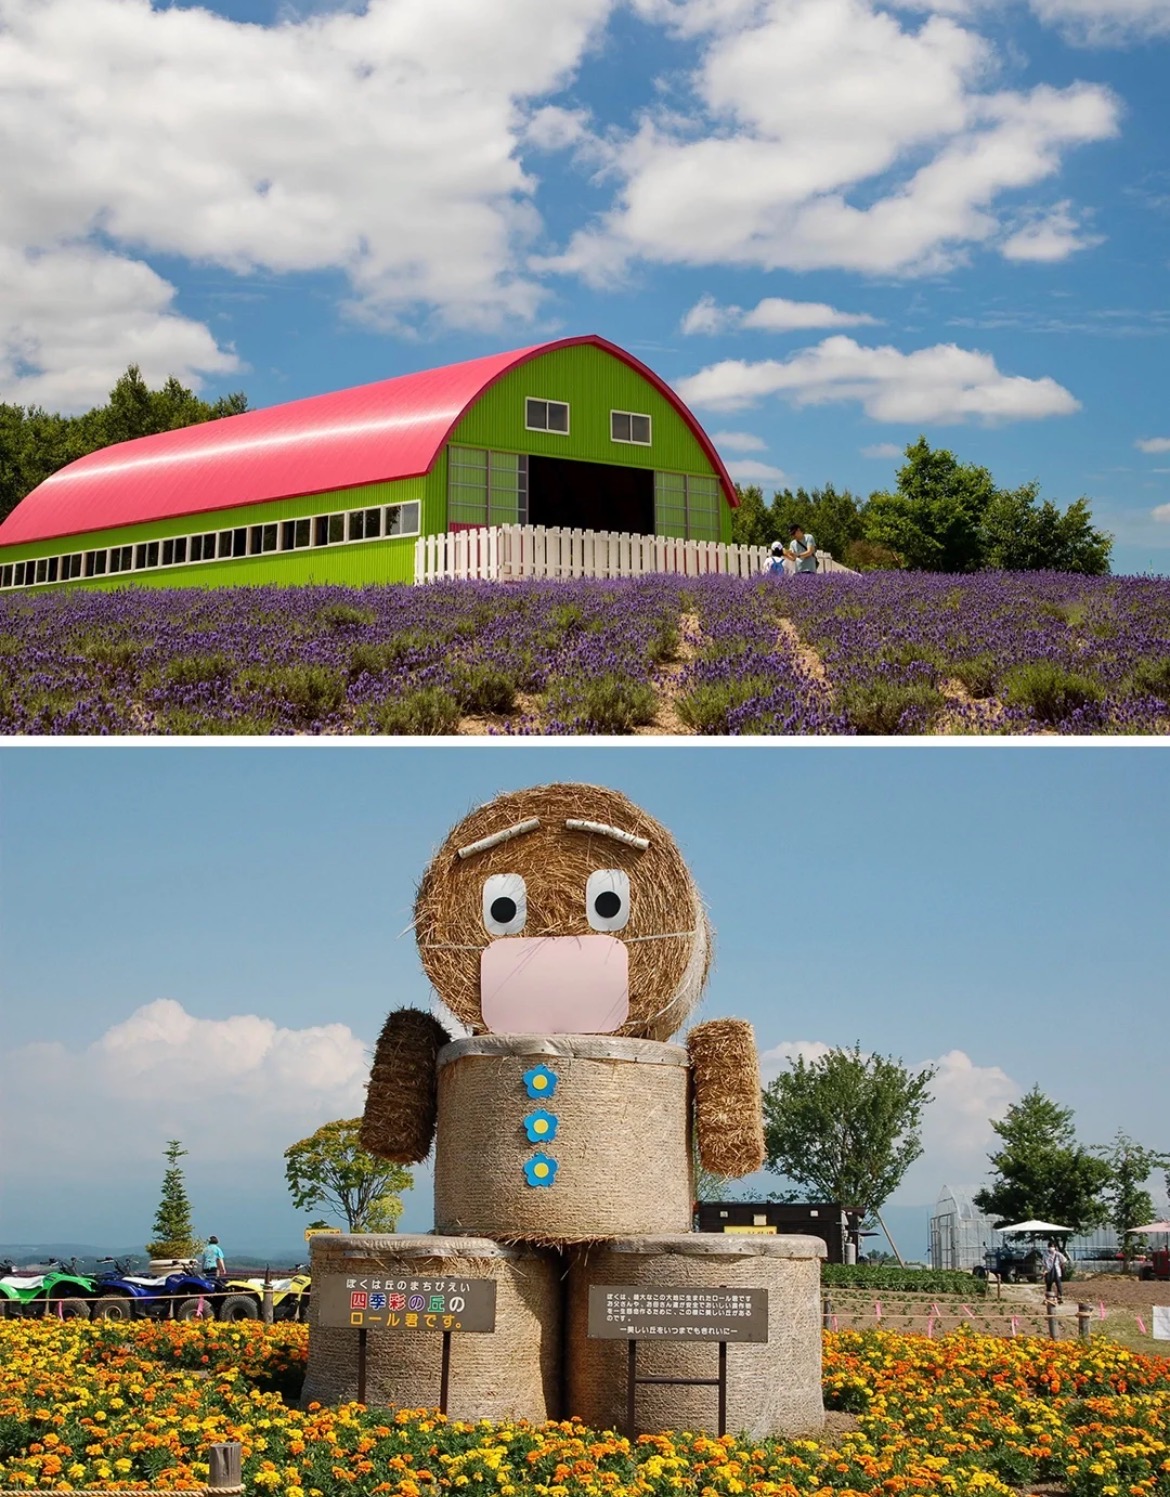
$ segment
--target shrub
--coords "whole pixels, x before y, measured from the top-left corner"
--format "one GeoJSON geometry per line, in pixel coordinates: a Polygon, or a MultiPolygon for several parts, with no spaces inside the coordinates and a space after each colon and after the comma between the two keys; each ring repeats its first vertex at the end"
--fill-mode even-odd
{"type": "Polygon", "coordinates": [[[884,680],[872,680],[847,683],[840,692],[840,705],[858,734],[869,736],[924,732],[944,700],[937,687],[924,683],[901,683],[884,680]]]}
{"type": "Polygon", "coordinates": [[[824,1263],[821,1267],[821,1282],[824,1287],[858,1288],[890,1292],[903,1291],[930,1294],[957,1294],[965,1297],[985,1294],[987,1290],[986,1280],[965,1272],[952,1270],[917,1270],[888,1265],[849,1265],[824,1263]]]}
{"type": "Polygon", "coordinates": [[[141,652],[142,646],[130,640],[112,640],[97,638],[83,640],[80,646],[81,652],[92,664],[114,670],[127,670],[135,664],[141,652]]]}
{"type": "Polygon", "coordinates": [[[379,675],[394,669],[411,655],[422,653],[437,646],[441,642],[436,636],[420,630],[408,630],[379,643],[359,643],[350,651],[348,671],[351,680],[355,680],[364,673],[379,675]]]}
{"type": "Polygon", "coordinates": [[[842,560],[845,565],[857,571],[888,570],[901,570],[905,564],[901,556],[892,548],[879,542],[860,539],[849,542],[842,560]]]}
{"type": "Polygon", "coordinates": [[[338,671],[322,666],[293,665],[249,672],[245,679],[247,686],[258,687],[285,707],[297,725],[306,726],[337,711],[346,699],[346,683],[338,671]]]}
{"type": "Polygon", "coordinates": [[[615,674],[607,674],[589,680],[558,683],[550,690],[547,703],[549,712],[572,726],[574,731],[601,734],[626,734],[636,727],[653,722],[657,704],[653,688],[648,684],[615,674]]]}
{"type": "Polygon", "coordinates": [[[985,653],[952,662],[947,668],[952,676],[959,681],[972,697],[978,699],[985,699],[993,695],[996,675],[996,666],[994,656],[985,653]]]}
{"type": "Polygon", "coordinates": [[[680,642],[679,630],[673,621],[663,620],[659,624],[649,644],[647,653],[650,664],[661,665],[677,660],[680,642]]]}
{"type": "Polygon", "coordinates": [[[674,704],[679,718],[698,733],[706,735],[728,733],[730,714],[754,697],[764,697],[772,690],[774,683],[762,676],[751,675],[725,681],[701,683],[680,695],[674,704]]]}
{"type": "Polygon", "coordinates": [[[1100,701],[1104,695],[1103,687],[1089,677],[1054,662],[1039,660],[1013,666],[1004,673],[999,690],[1000,697],[1007,705],[1029,707],[1039,721],[1055,724],[1067,719],[1073,712],[1100,701]]]}
{"type": "Polygon", "coordinates": [[[462,710],[467,713],[487,713],[506,714],[515,710],[517,686],[513,677],[505,671],[483,663],[474,663],[458,667],[453,673],[453,691],[462,710]]]}
{"type": "Polygon", "coordinates": [[[1170,703],[1170,655],[1140,660],[1126,679],[1130,690],[1136,694],[1151,696],[1170,703]]]}
{"type": "Polygon", "coordinates": [[[375,616],[371,611],[359,608],[350,604],[337,602],[326,605],[318,616],[321,622],[331,629],[344,629],[367,625],[374,622],[375,616]]]}
{"type": "Polygon", "coordinates": [[[453,732],[461,716],[459,704],[451,694],[437,687],[427,687],[418,689],[379,705],[373,713],[372,731],[388,735],[437,736],[453,732]]]}
{"type": "Polygon", "coordinates": [[[168,662],[160,674],[161,681],[170,686],[193,687],[205,684],[219,684],[229,681],[235,673],[235,665],[224,652],[214,652],[209,654],[185,656],[168,662]]]}

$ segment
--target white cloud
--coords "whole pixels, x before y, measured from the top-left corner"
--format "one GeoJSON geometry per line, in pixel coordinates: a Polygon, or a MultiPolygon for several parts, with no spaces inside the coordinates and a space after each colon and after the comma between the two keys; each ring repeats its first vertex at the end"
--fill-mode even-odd
{"type": "Polygon", "coordinates": [[[760,461],[748,459],[733,460],[727,463],[728,472],[734,480],[751,483],[762,480],[767,480],[776,482],[787,481],[788,475],[781,469],[760,461]]]}
{"type": "Polygon", "coordinates": [[[903,449],[894,443],[881,443],[871,445],[861,449],[861,455],[867,458],[876,459],[888,459],[897,458],[903,455],[903,449]]]}
{"type": "MultiPolygon", "coordinates": [[[[1070,148],[1116,134],[1119,107],[1107,89],[1082,83],[1017,92],[994,89],[996,58],[989,43],[951,18],[933,13],[913,28],[869,0],[764,0],[738,7],[684,1],[645,8],[704,41],[701,65],[692,79],[699,121],[650,111],[613,160],[625,178],[612,209],[573,238],[562,256],[542,262],[601,283],[627,259],[799,269],[831,266],[882,274],[934,271],[957,262],[976,244],[994,245],[1000,236],[997,203],[1057,175],[1070,148]]],[[[1070,253],[1080,242],[1075,235],[1049,235],[1048,248],[1070,253]]]]}
{"type": "Polygon", "coordinates": [[[1154,438],[1139,439],[1135,442],[1135,446],[1144,453],[1151,454],[1159,454],[1165,452],[1170,452],[1170,437],[1158,437],[1154,438]]]}
{"type": "MultiPolygon", "coordinates": [[[[520,267],[520,256],[540,226],[519,152],[535,102],[565,83],[614,0],[492,0],[382,0],[267,26],[239,23],[201,8],[152,6],[149,0],[0,0],[0,242],[10,263],[43,252],[51,271],[58,257],[91,254],[117,286],[94,301],[94,318],[129,322],[144,345],[192,370],[222,370],[211,335],[171,312],[167,286],[147,266],[158,254],[247,272],[341,271],[352,289],[352,309],[386,326],[427,315],[453,325],[485,327],[535,314],[543,291],[520,267]]],[[[2,400],[23,380],[51,403],[75,400],[74,389],[106,388],[125,362],[126,336],[102,353],[100,329],[73,330],[63,312],[34,310],[0,325],[2,400]]],[[[532,137],[548,147],[568,143],[582,127],[570,112],[535,108],[532,137]]],[[[52,272],[68,281],[72,261],[52,272]]]]}
{"type": "Polygon", "coordinates": [[[258,1015],[239,1015],[220,1020],[198,1018],[173,999],[160,999],[144,1005],[83,1049],[58,1041],[37,1043],[11,1050],[0,1065],[5,1110],[10,1114],[1,1132],[10,1139],[37,1138],[47,1170],[74,1160],[76,1139],[99,1117],[105,1138],[117,1140],[121,1156],[155,1157],[160,1138],[175,1137],[207,1157],[263,1157],[333,1118],[357,1115],[363,1105],[369,1062],[365,1044],[344,1024],[330,1024],[294,1030],[258,1015]]]}
{"type": "Polygon", "coordinates": [[[856,400],[872,419],[902,423],[931,421],[957,423],[976,418],[989,422],[1040,418],[1071,413],[1080,407],[1072,395],[1049,377],[1034,379],[1000,373],[992,356],[946,344],[904,353],[889,346],[866,348],[840,334],[780,361],[721,361],[677,382],[678,392],[688,404],[719,410],[738,410],[772,394],[782,394],[798,407],[856,400]]]}
{"type": "Polygon", "coordinates": [[[173,311],[174,289],[146,264],[86,245],[71,245],[43,253],[28,253],[0,244],[0,394],[9,402],[78,411],[103,401],[114,378],[130,363],[138,363],[147,382],[158,385],[171,375],[198,389],[204,375],[236,371],[241,365],[234,352],[220,348],[206,327],[173,311]]]}
{"type": "Polygon", "coordinates": [[[684,317],[680,329],[685,333],[718,333],[732,328],[771,331],[776,332],[862,325],[876,325],[879,320],[866,314],[842,312],[824,303],[800,302],[775,297],[762,299],[754,308],[747,310],[734,306],[720,307],[710,295],[705,295],[684,317]]]}
{"type": "Polygon", "coordinates": [[[1049,263],[1067,259],[1073,252],[1095,246],[1103,242],[1103,237],[1086,233],[1081,230],[1069,203],[1065,202],[1044,213],[1038,214],[1003,242],[1001,252],[1010,260],[1049,263]]]}
{"type": "MultiPolygon", "coordinates": [[[[937,1069],[931,1088],[933,1100],[924,1111],[922,1132],[923,1154],[911,1168],[898,1193],[899,1197],[933,1201],[944,1183],[958,1184],[982,1178],[987,1169],[987,1154],[995,1139],[990,1120],[1002,1118],[1010,1104],[1022,1096],[1023,1088],[998,1066],[977,1066],[966,1053],[956,1048],[928,1062],[915,1061],[908,1068],[916,1071],[929,1062],[937,1069]]],[[[802,1057],[811,1064],[833,1048],[820,1041],[801,1040],[781,1043],[761,1053],[761,1070],[765,1084],[788,1068],[789,1061],[802,1057]]]]}
{"type": "Polygon", "coordinates": [[[1170,503],[1155,507],[1151,512],[1154,522],[1170,524],[1170,503]]]}
{"type": "Polygon", "coordinates": [[[1060,26],[1070,40],[1089,45],[1120,45],[1138,40],[1170,34],[1170,9],[1164,0],[1030,0],[1031,7],[1040,20],[1060,26]]]}
{"type": "Polygon", "coordinates": [[[767,445],[763,439],[750,433],[733,431],[723,431],[712,434],[711,440],[719,451],[726,450],[740,452],[749,452],[766,451],[767,445]]]}

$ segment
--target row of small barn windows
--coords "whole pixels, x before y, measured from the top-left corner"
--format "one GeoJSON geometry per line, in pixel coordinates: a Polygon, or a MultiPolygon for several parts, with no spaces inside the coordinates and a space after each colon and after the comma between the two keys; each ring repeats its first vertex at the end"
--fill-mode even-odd
{"type": "Polygon", "coordinates": [[[204,562],[367,540],[418,535],[420,530],[420,504],[418,500],[392,505],[243,527],[19,562],[0,566],[0,588],[23,587],[204,562]]]}
{"type": "MultiPolygon", "coordinates": [[[[569,403],[528,397],[526,401],[526,429],[569,435],[569,403]]],[[[651,446],[651,419],[649,415],[611,410],[611,441],[651,446]]]]}

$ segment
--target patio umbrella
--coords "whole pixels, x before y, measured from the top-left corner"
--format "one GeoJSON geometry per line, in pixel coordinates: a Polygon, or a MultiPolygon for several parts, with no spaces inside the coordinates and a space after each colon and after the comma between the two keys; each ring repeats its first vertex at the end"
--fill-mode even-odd
{"type": "Polygon", "coordinates": [[[1128,1230],[1128,1232],[1137,1234],[1154,1233],[1170,1233],[1170,1220],[1162,1220],[1145,1224],[1128,1230]]]}
{"type": "Polygon", "coordinates": [[[1006,1225],[998,1229],[1003,1233],[1040,1235],[1045,1233],[1071,1235],[1074,1229],[1042,1221],[1030,1219],[1016,1224],[1006,1225]]]}

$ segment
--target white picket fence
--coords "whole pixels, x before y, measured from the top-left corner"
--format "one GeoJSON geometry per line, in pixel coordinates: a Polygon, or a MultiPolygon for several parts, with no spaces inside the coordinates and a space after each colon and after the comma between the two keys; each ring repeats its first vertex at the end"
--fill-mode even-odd
{"type": "MultiPolygon", "coordinates": [[[[510,525],[421,536],[415,550],[415,583],[424,583],[442,579],[485,580],[515,580],[523,578],[614,578],[663,572],[694,576],[712,573],[746,577],[761,574],[769,559],[769,548],[653,536],[532,526],[510,525]]],[[[818,571],[849,571],[824,551],[817,552],[818,571]]]]}

